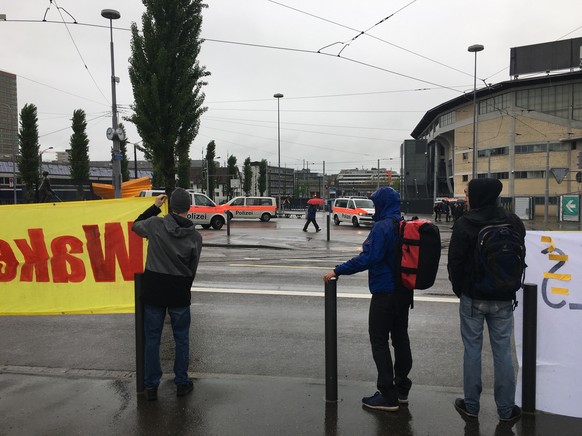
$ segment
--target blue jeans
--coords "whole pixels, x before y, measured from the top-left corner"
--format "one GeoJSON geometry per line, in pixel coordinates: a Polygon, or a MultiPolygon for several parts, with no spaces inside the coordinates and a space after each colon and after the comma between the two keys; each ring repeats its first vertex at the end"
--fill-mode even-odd
{"type": "Polygon", "coordinates": [[[494,360],[494,396],[498,413],[501,418],[509,417],[515,404],[515,391],[516,387],[514,365],[513,367],[511,338],[513,333],[513,320],[512,301],[494,301],[474,300],[462,294],[460,301],[460,327],[464,348],[464,396],[467,411],[478,415],[480,408],[480,396],[482,389],[481,373],[482,369],[481,357],[482,351],[484,322],[486,321],[494,360]]]}
{"type": "Polygon", "coordinates": [[[145,304],[144,309],[145,353],[145,373],[144,382],[146,389],[156,389],[160,383],[162,372],[160,361],[160,344],[166,311],[167,310],[170,316],[173,334],[175,342],[174,379],[175,385],[188,383],[189,349],[189,331],[191,320],[190,307],[160,307],[145,304]]]}

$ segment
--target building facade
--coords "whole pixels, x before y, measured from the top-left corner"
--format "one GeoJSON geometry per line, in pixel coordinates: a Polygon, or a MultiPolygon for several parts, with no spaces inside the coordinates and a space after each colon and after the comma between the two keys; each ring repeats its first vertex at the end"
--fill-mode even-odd
{"type": "Polygon", "coordinates": [[[17,94],[17,86],[16,75],[2,71],[0,71],[0,156],[14,156],[18,154],[18,117],[17,94]]]}
{"type": "MultiPolygon", "coordinates": [[[[577,155],[582,149],[582,71],[563,73],[523,79],[518,78],[476,90],[476,177],[492,177],[500,179],[503,183],[502,202],[507,208],[513,209],[516,197],[530,197],[537,206],[535,215],[542,215],[547,196],[551,214],[556,213],[556,205],[560,195],[580,192],[580,184],[576,179],[578,170],[577,155]]],[[[473,166],[473,92],[446,102],[428,111],[411,134],[415,139],[427,141],[427,156],[433,159],[427,166],[427,187],[434,176],[435,169],[438,189],[437,196],[463,196],[463,191],[472,176],[473,166]]]]}

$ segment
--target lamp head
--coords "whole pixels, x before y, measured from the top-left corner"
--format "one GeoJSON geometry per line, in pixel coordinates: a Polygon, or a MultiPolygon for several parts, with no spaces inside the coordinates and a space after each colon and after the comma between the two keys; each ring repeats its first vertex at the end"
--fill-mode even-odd
{"type": "Polygon", "coordinates": [[[279,98],[283,98],[284,96],[284,95],[280,93],[277,93],[273,95],[273,97],[279,99],[279,98]]]}
{"type": "Polygon", "coordinates": [[[468,49],[469,52],[479,52],[483,50],[484,50],[484,46],[479,44],[475,44],[468,47],[468,49]]]}
{"type": "Polygon", "coordinates": [[[121,15],[120,14],[117,10],[109,9],[103,9],[101,12],[102,17],[103,17],[110,20],[119,19],[121,15]]]}

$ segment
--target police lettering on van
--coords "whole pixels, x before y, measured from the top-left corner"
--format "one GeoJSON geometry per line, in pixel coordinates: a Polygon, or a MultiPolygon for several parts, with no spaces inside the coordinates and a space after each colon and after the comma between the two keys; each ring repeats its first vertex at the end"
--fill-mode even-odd
{"type": "Polygon", "coordinates": [[[277,205],[275,197],[236,197],[226,203],[220,206],[224,212],[224,213],[229,215],[231,219],[242,218],[252,218],[259,219],[264,222],[268,222],[272,218],[277,218],[277,205]]]}
{"type": "MultiPolygon", "coordinates": [[[[187,216],[195,225],[200,225],[202,228],[207,229],[212,228],[217,230],[221,229],[226,221],[226,217],[221,208],[214,203],[211,199],[204,194],[195,192],[188,190],[191,196],[191,206],[187,216]]],[[[165,194],[165,190],[146,190],[140,192],[139,196],[142,197],[156,196],[161,194],[165,194]]]]}
{"type": "Polygon", "coordinates": [[[334,203],[332,212],[334,224],[338,225],[342,222],[350,222],[353,226],[358,227],[363,224],[366,225],[372,225],[375,209],[372,200],[362,197],[350,197],[346,198],[337,198],[334,203]]]}

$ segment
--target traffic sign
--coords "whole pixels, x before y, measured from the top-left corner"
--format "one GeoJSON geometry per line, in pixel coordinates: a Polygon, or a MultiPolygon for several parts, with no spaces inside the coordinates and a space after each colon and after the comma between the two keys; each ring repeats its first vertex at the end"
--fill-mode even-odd
{"type": "Polygon", "coordinates": [[[561,195],[561,212],[562,220],[567,221],[578,221],[580,212],[580,199],[578,195],[561,195]]]}
{"type": "Polygon", "coordinates": [[[561,183],[569,171],[569,168],[551,168],[551,170],[558,184],[562,184],[561,183]]]}

